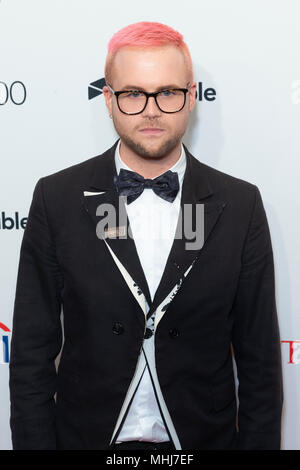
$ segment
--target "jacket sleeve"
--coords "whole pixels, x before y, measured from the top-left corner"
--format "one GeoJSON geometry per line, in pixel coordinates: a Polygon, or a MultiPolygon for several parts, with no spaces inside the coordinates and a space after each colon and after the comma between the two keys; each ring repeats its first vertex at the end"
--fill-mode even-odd
{"type": "Polygon", "coordinates": [[[283,397],[280,340],[275,295],[274,268],[273,254],[268,223],[259,190],[255,185],[255,199],[248,231],[243,250],[242,265],[237,292],[233,308],[234,320],[232,338],[232,342],[237,369],[239,410],[238,415],[238,449],[252,450],[261,449],[267,450],[280,449],[281,431],[281,417],[283,397]]]}
{"type": "Polygon", "coordinates": [[[55,429],[55,406],[56,376],[55,359],[59,354],[62,343],[62,330],[60,318],[61,308],[61,292],[63,285],[63,278],[56,259],[55,248],[48,223],[43,191],[43,178],[40,178],[36,184],[21,245],[13,317],[13,326],[11,346],[10,375],[10,382],[11,415],[10,420],[12,436],[13,449],[39,450],[56,448],[55,429]]]}

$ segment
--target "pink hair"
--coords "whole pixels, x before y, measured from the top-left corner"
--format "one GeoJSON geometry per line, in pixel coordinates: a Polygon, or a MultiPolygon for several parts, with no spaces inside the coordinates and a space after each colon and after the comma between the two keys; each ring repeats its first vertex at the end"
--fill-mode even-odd
{"type": "Polygon", "coordinates": [[[171,45],[179,48],[183,53],[187,66],[190,79],[193,82],[193,69],[191,56],[188,47],[184,41],[182,34],[168,26],[157,22],[138,22],[124,27],[113,35],[108,44],[108,52],[105,65],[105,75],[106,83],[111,83],[111,72],[113,59],[115,55],[120,48],[128,46],[141,47],[157,47],[171,45]]]}

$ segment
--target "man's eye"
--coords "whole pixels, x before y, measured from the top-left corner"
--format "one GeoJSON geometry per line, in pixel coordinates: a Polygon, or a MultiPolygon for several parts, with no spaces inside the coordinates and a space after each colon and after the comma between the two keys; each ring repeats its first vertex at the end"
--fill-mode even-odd
{"type": "Polygon", "coordinates": [[[138,91],[133,91],[129,92],[126,96],[132,97],[134,98],[141,97],[142,95],[142,93],[138,91]]]}
{"type": "Polygon", "coordinates": [[[163,96],[170,96],[175,94],[175,92],[174,91],[170,89],[171,90],[164,90],[159,93],[163,96]]]}

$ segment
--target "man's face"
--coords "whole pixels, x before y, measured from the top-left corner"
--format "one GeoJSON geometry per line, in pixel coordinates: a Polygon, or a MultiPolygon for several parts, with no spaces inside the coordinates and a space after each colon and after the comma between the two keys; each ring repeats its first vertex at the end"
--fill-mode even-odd
{"type": "MultiPolygon", "coordinates": [[[[109,90],[107,86],[103,90],[105,96],[107,108],[112,116],[115,128],[122,141],[135,153],[144,158],[158,158],[167,155],[180,143],[187,127],[190,113],[194,107],[195,101],[196,83],[189,83],[190,87],[186,97],[185,107],[179,112],[168,114],[159,110],[153,97],[149,98],[146,108],[142,113],[135,115],[126,115],[119,110],[115,96],[109,90]]],[[[137,89],[148,92],[154,92],[163,87],[168,88],[187,88],[189,80],[186,64],[182,53],[174,45],[157,48],[148,48],[142,49],[130,47],[121,48],[115,56],[112,69],[112,83],[108,84],[116,91],[137,89]]]]}

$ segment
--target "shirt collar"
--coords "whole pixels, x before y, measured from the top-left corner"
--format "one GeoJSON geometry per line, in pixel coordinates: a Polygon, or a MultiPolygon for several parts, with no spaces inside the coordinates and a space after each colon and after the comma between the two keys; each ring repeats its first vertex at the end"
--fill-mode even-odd
{"type": "MultiPolygon", "coordinates": [[[[185,151],[182,144],[181,145],[181,153],[180,157],[177,161],[169,170],[174,171],[172,172],[177,172],[178,174],[179,183],[181,184],[183,179],[186,167],[186,156],[185,151]]],[[[118,175],[121,168],[122,168],[126,169],[130,171],[134,171],[132,169],[125,164],[121,158],[119,150],[120,146],[121,140],[119,140],[117,147],[115,151],[115,164],[117,173],[118,175]]],[[[156,177],[159,176],[158,174],[156,177]]],[[[162,174],[165,172],[161,173],[162,174]]]]}

